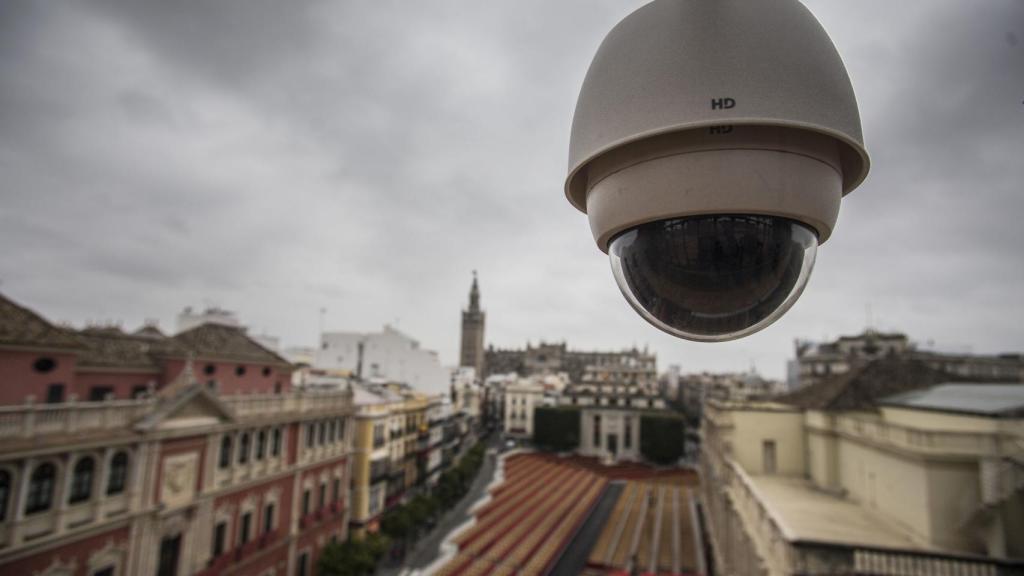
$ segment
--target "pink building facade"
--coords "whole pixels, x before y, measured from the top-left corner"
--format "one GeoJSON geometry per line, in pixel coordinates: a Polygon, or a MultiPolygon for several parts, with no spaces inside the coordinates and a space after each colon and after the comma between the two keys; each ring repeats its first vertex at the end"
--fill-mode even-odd
{"type": "Polygon", "coordinates": [[[30,576],[168,576],[238,574],[261,576],[311,576],[320,551],[329,541],[347,538],[353,399],[350,391],[306,393],[290,389],[291,365],[251,339],[239,328],[208,324],[168,337],[149,327],[131,334],[108,328],[77,331],[55,325],[0,295],[0,573],[30,576]]]}

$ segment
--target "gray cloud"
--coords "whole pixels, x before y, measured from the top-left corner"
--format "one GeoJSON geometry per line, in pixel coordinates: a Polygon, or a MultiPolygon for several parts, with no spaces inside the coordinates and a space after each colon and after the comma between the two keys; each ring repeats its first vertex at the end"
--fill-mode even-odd
{"type": "Polygon", "coordinates": [[[794,338],[816,338],[861,330],[869,302],[879,327],[907,330],[914,338],[987,351],[1024,350],[1017,294],[1024,290],[1021,180],[1024,114],[1024,5],[1013,0],[872,2],[807,1],[843,54],[858,94],[874,170],[864,186],[846,199],[836,233],[820,252],[818,266],[803,299],[776,326],[743,341],[721,345],[688,344],[657,333],[630,311],[612,281],[605,257],[593,247],[585,219],[561,195],[572,109],[589,60],[607,29],[642,1],[490,2],[246,2],[5,2],[0,8],[0,174],[0,277],[3,291],[57,320],[162,318],[166,327],[183,305],[212,302],[238,310],[255,329],[279,333],[287,343],[314,343],[319,309],[326,306],[331,329],[371,329],[393,321],[453,363],[470,270],[480,269],[490,342],[511,347],[542,338],[568,340],[572,346],[611,348],[649,344],[665,363],[679,362],[688,370],[758,368],[780,376],[794,338]]]}

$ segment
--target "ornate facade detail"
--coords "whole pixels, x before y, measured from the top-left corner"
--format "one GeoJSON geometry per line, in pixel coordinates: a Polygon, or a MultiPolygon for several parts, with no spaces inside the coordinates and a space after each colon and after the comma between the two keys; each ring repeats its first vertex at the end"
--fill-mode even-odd
{"type": "Polygon", "coordinates": [[[32,576],[73,576],[77,570],[77,562],[73,560],[67,561],[62,561],[59,557],[54,559],[48,567],[42,571],[34,571],[32,576]]]}

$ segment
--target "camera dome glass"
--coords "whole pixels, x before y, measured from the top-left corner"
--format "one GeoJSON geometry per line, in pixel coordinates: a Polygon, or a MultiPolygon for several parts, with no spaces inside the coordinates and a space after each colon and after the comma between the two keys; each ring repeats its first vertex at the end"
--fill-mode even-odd
{"type": "Polygon", "coordinates": [[[612,240],[609,249],[613,273],[620,289],[635,310],[657,328],[676,336],[691,340],[712,342],[736,339],[756,332],[771,324],[790,308],[805,287],[815,260],[818,240],[812,229],[796,221],[775,217],[747,215],[708,215],[650,222],[623,232],[612,240]]]}

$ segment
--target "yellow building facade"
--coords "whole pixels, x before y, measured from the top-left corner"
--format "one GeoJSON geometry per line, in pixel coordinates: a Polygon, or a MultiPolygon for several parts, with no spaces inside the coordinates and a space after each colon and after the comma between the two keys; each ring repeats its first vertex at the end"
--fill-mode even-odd
{"type": "Polygon", "coordinates": [[[430,406],[440,402],[440,398],[413,392],[404,387],[390,385],[356,386],[355,432],[352,451],[351,494],[351,509],[350,522],[353,535],[360,536],[378,529],[380,517],[387,509],[403,502],[411,490],[425,481],[424,468],[426,464],[425,452],[429,433],[427,413],[430,406]]]}
{"type": "Polygon", "coordinates": [[[859,573],[886,574],[1000,574],[1024,572],[1024,385],[938,385],[911,393],[864,401],[864,392],[878,386],[871,373],[861,373],[824,394],[819,390],[770,402],[711,402],[705,409],[702,431],[703,504],[718,566],[728,574],[859,573]],[[966,396],[975,403],[964,405],[956,395],[966,396]]]}

